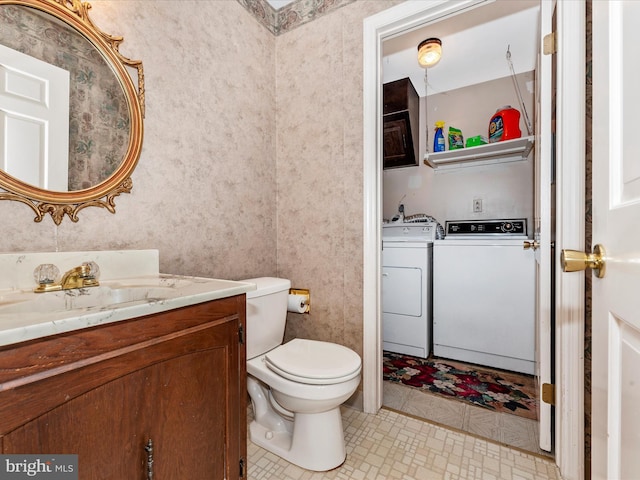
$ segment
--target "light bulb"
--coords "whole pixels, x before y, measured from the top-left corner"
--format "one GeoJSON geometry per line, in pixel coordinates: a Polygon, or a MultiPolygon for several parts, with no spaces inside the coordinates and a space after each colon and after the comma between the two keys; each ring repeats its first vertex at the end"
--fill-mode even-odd
{"type": "Polygon", "coordinates": [[[442,53],[441,41],[436,38],[429,38],[420,43],[418,47],[418,63],[425,68],[435,65],[440,60],[442,53]]]}

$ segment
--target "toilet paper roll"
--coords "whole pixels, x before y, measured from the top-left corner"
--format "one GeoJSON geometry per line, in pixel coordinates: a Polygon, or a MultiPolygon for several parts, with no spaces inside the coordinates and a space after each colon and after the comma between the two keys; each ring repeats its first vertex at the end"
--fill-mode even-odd
{"type": "Polygon", "coordinates": [[[307,295],[293,294],[288,294],[288,306],[287,310],[290,312],[299,313],[306,313],[308,306],[308,302],[309,300],[307,295]]]}

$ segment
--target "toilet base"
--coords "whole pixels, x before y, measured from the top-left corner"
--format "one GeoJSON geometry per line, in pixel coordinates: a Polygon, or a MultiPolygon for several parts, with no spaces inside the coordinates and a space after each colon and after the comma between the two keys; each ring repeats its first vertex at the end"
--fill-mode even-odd
{"type": "Polygon", "coordinates": [[[340,407],[325,412],[310,414],[296,413],[294,418],[292,432],[286,430],[274,431],[260,424],[255,420],[251,422],[249,430],[251,442],[273,453],[294,464],[306,469],[316,471],[327,471],[337,467],[344,463],[346,456],[344,437],[340,407]]]}

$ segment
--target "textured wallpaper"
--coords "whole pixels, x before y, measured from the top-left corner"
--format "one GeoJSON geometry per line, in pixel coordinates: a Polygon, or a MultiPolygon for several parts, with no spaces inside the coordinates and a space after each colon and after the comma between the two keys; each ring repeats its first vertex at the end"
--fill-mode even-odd
{"type": "Polygon", "coordinates": [[[16,202],[0,201],[2,224],[0,252],[157,248],[160,252],[161,271],[165,272],[235,279],[276,274],[276,237],[275,86],[275,37],[234,1],[208,2],[186,0],[153,2],[141,0],[100,0],[92,2],[91,17],[98,27],[111,34],[125,37],[119,49],[126,57],[143,60],[146,80],[146,117],[144,121],[144,140],[140,161],[133,175],[133,193],[117,196],[115,216],[100,208],[87,208],[80,213],[78,224],[65,219],[58,228],[48,216],[40,223],[33,223],[34,214],[28,207],[16,202]]]}
{"type": "Polygon", "coordinates": [[[362,354],[363,184],[363,87],[362,68],[363,62],[362,23],[365,18],[401,2],[395,1],[363,1],[352,3],[277,37],[277,59],[276,74],[277,96],[276,120],[278,140],[276,153],[278,174],[278,270],[280,275],[291,279],[294,287],[312,289],[312,306],[310,315],[289,314],[286,337],[299,337],[338,342],[362,354]]]}
{"type": "Polygon", "coordinates": [[[290,314],[287,335],[336,341],[362,353],[362,19],[397,4],[399,0],[354,2],[276,37],[235,1],[205,2],[184,0],[162,2],[102,0],[94,2],[91,12],[94,22],[106,32],[123,36],[122,54],[144,61],[146,84],[145,138],[139,164],[133,175],[133,193],[116,198],[116,215],[97,208],[83,209],[77,225],[66,219],[57,228],[49,218],[35,225],[30,208],[15,202],[0,202],[0,214],[4,221],[0,251],[12,252],[27,251],[159,248],[162,272],[236,279],[273,274],[290,279],[295,287],[312,289],[312,315],[290,314]]]}

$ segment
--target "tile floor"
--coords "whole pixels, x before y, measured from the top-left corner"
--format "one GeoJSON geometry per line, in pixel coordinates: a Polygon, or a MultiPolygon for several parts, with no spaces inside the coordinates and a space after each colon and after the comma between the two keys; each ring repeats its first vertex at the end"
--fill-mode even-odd
{"type": "Polygon", "coordinates": [[[327,479],[350,480],[435,480],[439,479],[456,480],[557,480],[561,478],[552,460],[515,449],[444,427],[390,410],[383,409],[376,415],[366,414],[350,407],[343,407],[342,412],[347,454],[346,462],[340,467],[328,472],[311,472],[295,466],[248,441],[248,479],[253,480],[314,480],[327,479]]]}
{"type": "Polygon", "coordinates": [[[436,423],[529,451],[541,455],[551,455],[539,448],[539,434],[537,421],[521,417],[508,413],[495,412],[488,409],[458,401],[391,382],[385,381],[383,385],[383,405],[395,410],[432,421],[436,423]]]}

